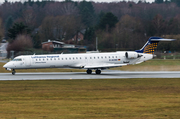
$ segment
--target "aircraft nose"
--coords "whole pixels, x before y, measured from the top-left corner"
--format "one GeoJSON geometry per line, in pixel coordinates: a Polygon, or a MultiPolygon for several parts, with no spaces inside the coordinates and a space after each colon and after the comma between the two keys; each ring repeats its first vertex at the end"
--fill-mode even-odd
{"type": "Polygon", "coordinates": [[[7,63],[2,67],[7,68],[7,63]]]}
{"type": "Polygon", "coordinates": [[[10,64],[9,66],[9,63],[6,63],[3,67],[5,68],[9,68],[10,64]]]}

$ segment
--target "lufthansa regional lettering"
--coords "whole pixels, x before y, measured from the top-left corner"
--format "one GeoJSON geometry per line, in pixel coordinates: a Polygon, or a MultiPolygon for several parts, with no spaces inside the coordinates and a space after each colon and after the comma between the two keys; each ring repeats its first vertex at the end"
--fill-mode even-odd
{"type": "Polygon", "coordinates": [[[59,56],[31,56],[31,58],[59,58],[59,56]]]}

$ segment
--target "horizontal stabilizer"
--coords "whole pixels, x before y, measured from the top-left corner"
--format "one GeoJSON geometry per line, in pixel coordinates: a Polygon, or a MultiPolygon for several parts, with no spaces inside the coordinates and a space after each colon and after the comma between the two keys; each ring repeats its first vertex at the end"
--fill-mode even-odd
{"type": "Polygon", "coordinates": [[[177,39],[165,39],[161,38],[163,39],[149,39],[152,41],[173,41],[177,39]]]}

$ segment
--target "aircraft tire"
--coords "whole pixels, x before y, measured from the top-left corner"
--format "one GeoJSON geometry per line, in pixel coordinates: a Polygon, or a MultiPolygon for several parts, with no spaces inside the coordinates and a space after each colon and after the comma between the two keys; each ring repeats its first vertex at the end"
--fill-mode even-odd
{"type": "Polygon", "coordinates": [[[101,74],[101,70],[96,70],[96,74],[101,74]]]}
{"type": "Polygon", "coordinates": [[[92,74],[92,70],[89,69],[85,72],[87,72],[87,74],[92,74]]]}
{"type": "Polygon", "coordinates": [[[12,72],[12,75],[15,75],[15,72],[12,72]]]}
{"type": "Polygon", "coordinates": [[[16,73],[14,69],[13,68],[12,75],[16,75],[14,74],[16,73]]]}

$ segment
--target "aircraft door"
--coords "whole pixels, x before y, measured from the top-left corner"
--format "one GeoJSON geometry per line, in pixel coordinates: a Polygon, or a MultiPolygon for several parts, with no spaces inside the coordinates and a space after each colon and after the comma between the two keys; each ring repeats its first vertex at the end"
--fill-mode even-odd
{"type": "Polygon", "coordinates": [[[27,56],[23,59],[25,59],[25,65],[29,67],[30,65],[31,67],[31,60],[29,56],[27,56]]]}

